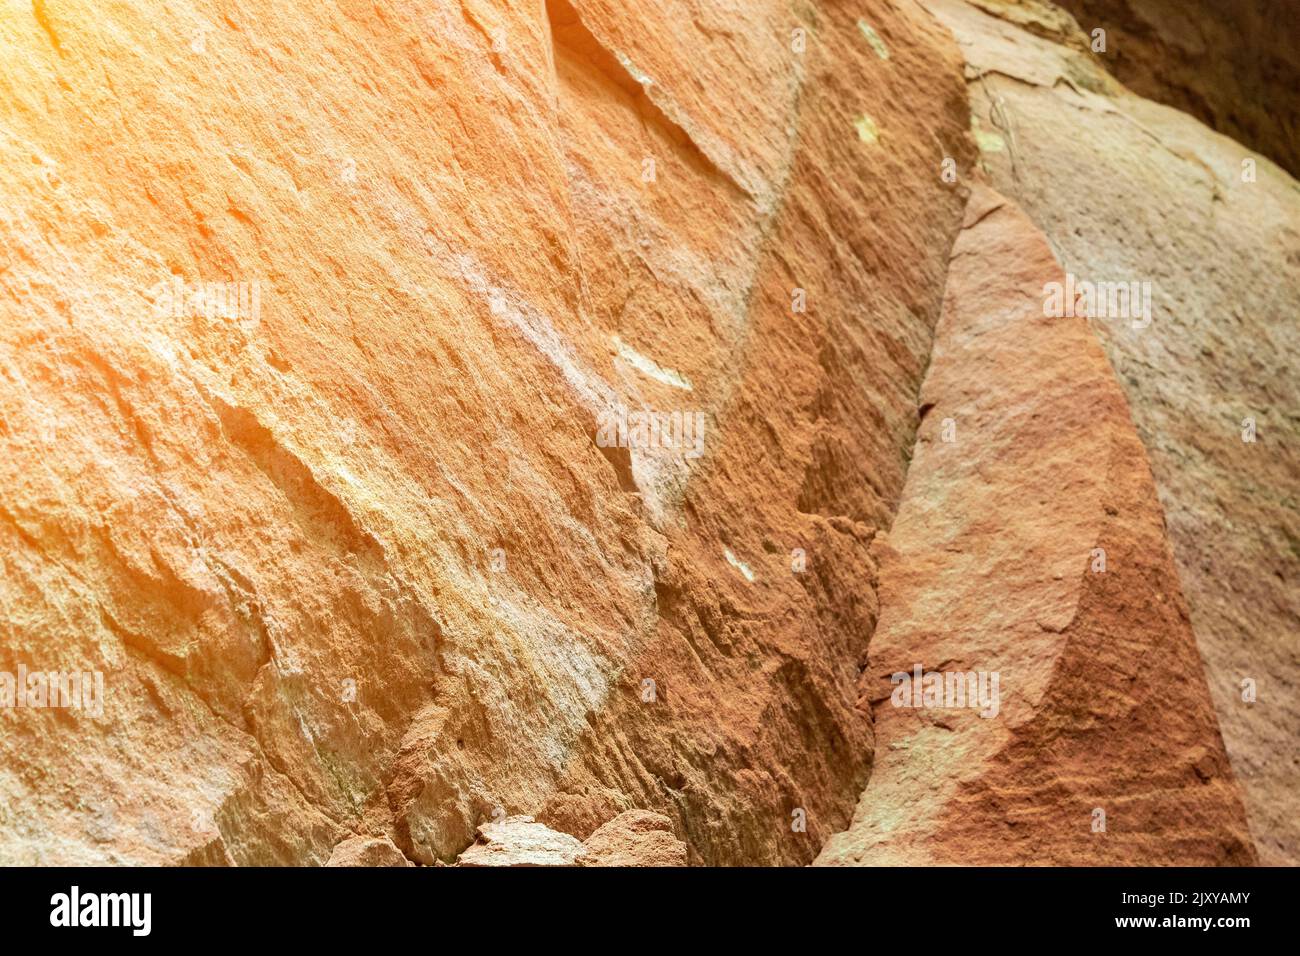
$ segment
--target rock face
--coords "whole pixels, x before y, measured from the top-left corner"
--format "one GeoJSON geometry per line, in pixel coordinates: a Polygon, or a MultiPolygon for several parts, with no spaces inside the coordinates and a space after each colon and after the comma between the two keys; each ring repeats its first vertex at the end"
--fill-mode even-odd
{"type": "Polygon", "coordinates": [[[1100,316],[1091,322],[1124,389],[1156,480],[1176,563],[1234,771],[1241,783],[1261,861],[1300,864],[1300,692],[1300,413],[1295,370],[1300,364],[1295,318],[1300,312],[1300,187],[1285,171],[1179,112],[1119,90],[1068,31],[1053,40],[1009,22],[1003,7],[932,0],[931,8],[952,29],[970,66],[972,114],[986,135],[981,160],[999,189],[1019,202],[1049,240],[1066,269],[1080,280],[1135,282],[1149,287],[1150,321],[1100,316]]]}
{"type": "Polygon", "coordinates": [[[259,0],[217,14],[53,0],[6,15],[0,264],[1,667],[103,671],[103,717],[70,710],[4,709],[0,858],[9,863],[319,863],[353,832],[389,837],[414,862],[453,861],[499,808],[583,837],[629,808],[668,815],[699,863],[806,863],[847,819],[872,759],[871,728],[854,709],[856,670],[876,617],[871,536],[890,520],[915,434],[915,403],[963,200],[935,171],[943,154],[971,162],[961,65],[949,35],[920,8],[772,2],[386,2],[297,12],[259,0]],[[602,424],[622,408],[703,416],[702,455],[599,445],[602,424]]]}
{"type": "Polygon", "coordinates": [[[477,867],[498,867],[575,866],[585,850],[582,842],[567,834],[559,833],[527,816],[516,816],[480,825],[478,829],[479,840],[460,855],[458,862],[460,866],[477,867]]]}
{"type": "Polygon", "coordinates": [[[1128,96],[1095,62],[1067,14],[1040,4],[904,4],[826,0],[395,0],[304,9],[258,0],[217,9],[43,0],[7,5],[0,35],[0,863],[258,865],[542,862],[584,865],[801,864],[822,860],[996,859],[991,832],[1041,860],[1223,862],[1253,858],[1185,612],[1197,636],[1262,859],[1294,859],[1295,676],[1294,357],[1295,182],[1261,157],[1254,193],[1224,180],[1232,146],[1190,119],[1128,96]],[[1073,263],[1132,251],[1182,283],[1160,307],[1233,313],[1234,338],[1199,327],[1169,350],[1159,378],[1134,372],[1153,356],[1080,321],[1008,323],[1053,265],[1040,236],[1008,204],[973,186],[979,165],[1073,263]],[[881,667],[973,662],[981,655],[1008,667],[1006,713],[944,727],[879,706],[881,667]],[[1125,178],[1159,149],[1178,174],[1127,191],[1153,249],[1132,249],[1093,225],[1114,197],[1082,211],[1069,190],[1125,178]],[[1035,131],[1000,132],[1013,89],[1107,131],[1115,169],[1077,153],[1055,181],[1033,164],[1068,150],[1060,118],[1034,113],[1035,131]],[[1195,439],[1194,422],[1240,420],[1243,407],[1262,422],[1256,446],[1195,439]],[[1258,674],[1260,701],[1244,715],[1229,699],[1242,673],[1258,674]],[[928,765],[953,771],[920,801],[909,782],[928,765]],[[884,839],[875,819],[940,823],[884,839]],[[1119,370],[1143,451],[1093,334],[1119,370]],[[1075,814],[1110,807],[1104,843],[1075,814]],[[1086,572],[1093,546],[1109,549],[1106,575],[1086,572]],[[957,445],[935,444],[944,418],[957,421],[957,445]],[[1219,528],[1216,548],[1197,546],[1197,528],[1219,528]],[[1146,461],[1171,521],[1167,540],[1146,461]],[[1009,354],[984,355],[978,330],[1009,354]]]}
{"type": "Polygon", "coordinates": [[[1239,864],[1255,861],[1246,820],[1219,733],[1144,452],[1106,358],[1084,317],[1044,317],[1041,290],[1065,277],[1042,236],[1019,210],[991,190],[977,186],[952,256],[945,307],[922,397],[926,414],[896,521],[888,535],[879,535],[881,615],[862,682],[863,705],[873,708],[878,758],[851,828],[829,841],[819,864],[1239,864]]]}
{"type": "Polygon", "coordinates": [[[670,820],[665,816],[644,811],[627,811],[595,831],[585,842],[586,852],[581,861],[584,866],[650,866],[669,867],[687,865],[688,848],[674,836],[670,820]]]}
{"type": "Polygon", "coordinates": [[[390,840],[379,838],[363,837],[357,836],[343,841],[334,848],[326,865],[333,867],[409,867],[413,865],[390,840]]]}

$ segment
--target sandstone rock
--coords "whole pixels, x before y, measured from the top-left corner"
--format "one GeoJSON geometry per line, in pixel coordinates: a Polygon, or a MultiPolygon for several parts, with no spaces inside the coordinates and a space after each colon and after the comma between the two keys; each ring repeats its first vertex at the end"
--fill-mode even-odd
{"type": "Polygon", "coordinates": [[[664,815],[642,810],[628,810],[600,827],[583,843],[571,835],[558,832],[526,816],[509,817],[478,826],[478,841],[461,854],[457,862],[462,866],[593,866],[630,867],[683,866],[687,864],[688,847],[673,835],[671,820],[664,815]]]}
{"type": "MultiPolygon", "coordinates": [[[[1180,112],[1145,100],[1113,85],[1094,58],[1081,57],[1069,43],[1046,41],[999,16],[1008,5],[926,0],[956,36],[970,67],[972,111],[979,125],[1000,135],[980,159],[999,189],[1019,202],[1045,234],[1068,271],[1085,280],[1145,282],[1150,286],[1151,324],[1097,318],[1092,322],[1123,387],[1154,473],[1179,574],[1230,758],[1243,791],[1260,859],[1272,864],[1300,862],[1300,697],[1294,691],[1300,667],[1300,546],[1300,439],[1295,370],[1300,364],[1294,317],[1300,313],[1300,184],[1282,169],[1180,112]],[[1257,430],[1256,442],[1242,441],[1248,418],[1257,430]]],[[[1177,19],[1160,18],[1161,30],[1193,17],[1203,30],[1221,32],[1236,3],[1199,17],[1195,4],[1182,6],[1177,19]]],[[[1267,98],[1280,121],[1293,98],[1267,98]]],[[[1205,85],[1217,84],[1217,67],[1200,78],[1205,85]]],[[[1255,27],[1243,22],[1244,39],[1259,38],[1255,27]]]]}
{"type": "Polygon", "coordinates": [[[1107,49],[1097,59],[1136,94],[1176,107],[1248,147],[1265,154],[1295,176],[1300,175],[1300,105],[1293,94],[1300,88],[1300,20],[1292,0],[1059,0],[1087,32],[1100,28],[1106,30],[1107,49]]]}
{"type": "MultiPolygon", "coordinates": [[[[1001,130],[1012,98],[973,38],[916,4],[767,0],[397,0],[306,9],[256,0],[207,14],[187,6],[48,0],[0,22],[0,674],[70,669],[104,675],[99,708],[0,707],[0,864],[295,865],[397,857],[355,833],[391,834],[404,862],[681,862],[696,864],[807,864],[846,825],[876,762],[862,812],[939,821],[921,855],[1010,859],[989,842],[1011,825],[1016,848],[1044,859],[1085,859],[1070,815],[1095,794],[1120,794],[1123,832],[1101,854],[1114,862],[1247,860],[1239,809],[1199,673],[1141,447],[1083,324],[1038,329],[1022,344],[995,323],[966,383],[932,342],[947,288],[949,343],[1023,304],[1016,281],[1042,278],[1051,258],[1007,207],[963,233],[963,256],[997,267],[981,279],[953,257],[975,162],[1034,213],[1059,245],[1074,241],[1043,210],[1078,216],[1068,187],[1117,173],[1079,153],[1048,189],[1027,159],[1027,196],[1007,187],[994,143],[1016,157],[1033,136],[1001,130]],[[952,607],[992,627],[977,650],[1006,657],[1019,682],[1001,733],[958,727],[901,768],[897,716],[875,729],[858,685],[880,614],[879,660],[947,650],[952,607]],[[672,414],[704,423],[692,452],[608,442],[610,420],[672,414]],[[963,464],[934,458],[933,428],[981,407],[972,435],[1047,442],[1050,458],[994,443],[963,464]],[[1112,541],[1122,559],[1114,577],[1082,583],[1078,548],[1112,541]],[[922,800],[908,782],[930,765],[959,773],[922,800]],[[1010,263],[972,245],[975,232],[1028,257],[1010,263]],[[961,568],[1001,574],[1015,571],[987,596],[961,568]],[[960,531],[982,552],[955,559],[942,545],[960,531]],[[1065,508],[1043,503],[1063,485],[1078,494],[1065,508]],[[1159,663],[1158,678],[1131,669],[1143,652],[1159,663]],[[1061,435],[1033,414],[1064,417],[1061,435]]],[[[1239,473],[1220,443],[1178,484],[1191,419],[1128,379],[1148,355],[1108,342],[1148,445],[1234,758],[1249,773],[1256,838],[1290,854],[1295,705],[1282,700],[1293,673],[1294,562],[1267,551],[1291,534],[1294,484],[1293,419],[1265,411],[1267,450],[1239,473]],[[1247,647],[1266,705],[1231,724],[1222,697],[1247,647]],[[1192,529],[1201,518],[1232,541],[1198,578],[1192,529]],[[1260,602],[1258,634],[1248,632],[1247,601],[1260,602]]],[[[1164,148],[1180,172],[1153,194],[1169,205],[1198,165],[1203,133],[1126,100],[1058,9],[1026,3],[996,26],[997,67],[1050,111],[1102,123],[1144,162],[1164,148]]],[[[1227,408],[1256,360],[1260,383],[1244,404],[1285,408],[1293,334],[1253,313],[1282,300],[1236,292],[1204,301],[1239,318],[1260,353],[1200,332],[1178,345],[1159,387],[1208,421],[1197,387],[1227,408]],[[1186,350],[1224,355],[1223,380],[1201,374],[1186,350]]],[[[1188,287],[1217,240],[1239,250],[1271,228],[1291,250],[1293,183],[1268,164],[1250,203],[1221,181],[1230,146],[1216,139],[1198,210],[1149,243],[1188,287]]],[[[1265,243],[1260,266],[1291,277],[1295,258],[1265,243]]],[[[903,858],[909,839],[881,842],[874,858],[903,858]]],[[[1066,143],[1054,113],[1040,127],[1066,143]]]]}
{"type": "Polygon", "coordinates": [[[381,838],[354,836],[343,841],[334,848],[326,865],[333,867],[408,867],[413,865],[389,839],[381,838]]]}
{"type": "Polygon", "coordinates": [[[687,846],[674,836],[670,819],[664,815],[640,810],[629,810],[621,814],[595,831],[585,842],[585,853],[580,861],[583,866],[650,867],[686,866],[687,862],[687,846]]]}
{"type": "Polygon", "coordinates": [[[863,705],[873,712],[877,747],[872,775],[850,829],[827,842],[818,864],[1244,864],[1255,860],[1241,803],[1222,744],[1150,474],[1122,393],[1085,319],[1043,317],[1042,289],[1064,277],[1042,236],[1019,210],[988,188],[977,187],[952,256],[945,307],[922,397],[925,416],[899,512],[886,541],[879,537],[881,615],[862,682],[863,705]],[[915,671],[939,674],[950,697],[921,697],[924,681],[907,683],[915,671]],[[971,684],[947,683],[949,674],[977,674],[980,697],[970,701],[971,684]]]}
{"type": "Polygon", "coordinates": [[[507,867],[564,866],[576,866],[584,852],[584,845],[574,837],[553,830],[527,816],[515,816],[483,824],[478,827],[479,840],[460,855],[458,861],[459,865],[472,867],[495,866],[507,867]]]}
{"type": "Polygon", "coordinates": [[[668,815],[697,862],[805,864],[848,816],[870,766],[871,728],[853,706],[857,665],[876,616],[871,535],[890,521],[915,433],[914,407],[963,198],[934,172],[946,155],[963,167],[974,159],[959,57],[949,35],[919,8],[757,0],[551,3],[411,0],[298,10],[255,0],[223,12],[54,0],[0,21],[8,71],[0,72],[0,607],[0,667],[91,668],[106,674],[104,715],[5,709],[0,780],[0,862],[322,864],[351,832],[392,832],[408,859],[453,861],[498,807],[586,834],[631,805],[668,815]],[[599,420],[619,407],[705,415],[703,456],[597,447],[599,420]],[[858,136],[865,115],[878,140],[858,136]]]}

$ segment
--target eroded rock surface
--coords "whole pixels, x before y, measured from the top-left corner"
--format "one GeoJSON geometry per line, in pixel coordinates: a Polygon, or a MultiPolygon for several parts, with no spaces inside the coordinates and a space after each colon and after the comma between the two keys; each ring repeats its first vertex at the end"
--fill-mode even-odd
{"type": "Polygon", "coordinates": [[[671,821],[665,816],[644,811],[631,810],[621,814],[595,831],[585,842],[585,853],[580,862],[585,866],[682,866],[687,864],[687,846],[674,836],[671,821]]]}
{"type": "Polygon", "coordinates": [[[1100,315],[1091,322],[1120,380],[1154,472],[1176,563],[1230,757],[1242,786],[1260,858],[1267,863],[1300,863],[1300,509],[1300,397],[1295,370],[1300,366],[1300,183],[1268,160],[1183,113],[1130,94],[1112,81],[1067,26],[1058,34],[1022,28],[1023,6],[984,1],[977,7],[953,0],[926,0],[957,38],[967,60],[974,123],[984,132],[981,163],[1001,191],[1017,200],[1045,234],[1065,268],[1079,280],[1147,284],[1150,318],[1100,315]]]}
{"type": "Polygon", "coordinates": [[[672,821],[664,815],[642,810],[628,810],[600,827],[583,843],[566,833],[558,832],[526,816],[511,817],[479,825],[477,841],[459,856],[457,865],[475,867],[583,866],[588,867],[674,867],[688,865],[688,846],[674,836],[672,821]]]}
{"type": "Polygon", "coordinates": [[[527,816],[515,816],[483,824],[478,827],[478,841],[459,855],[458,865],[472,867],[529,867],[576,866],[584,851],[583,843],[571,835],[557,832],[527,816]]]}
{"type": "Polygon", "coordinates": [[[333,867],[409,867],[413,865],[389,839],[357,836],[349,838],[343,841],[334,848],[326,865],[333,867]]]}
{"type": "Polygon", "coordinates": [[[583,837],[628,808],[668,815],[697,862],[806,863],[847,819],[872,759],[870,725],[854,710],[856,667],[876,618],[871,536],[890,519],[914,439],[915,403],[963,200],[933,172],[944,154],[972,161],[960,60],[949,35],[915,5],[763,2],[386,2],[299,10],[259,0],[224,10],[55,0],[5,6],[0,75],[0,490],[0,668],[95,668],[107,677],[102,719],[66,710],[4,709],[0,857],[5,863],[322,863],[354,832],[390,838],[415,862],[452,861],[499,808],[583,837]],[[705,415],[701,457],[597,446],[600,419],[620,407],[705,415]]]}
{"type": "Polygon", "coordinates": [[[1089,34],[1097,28],[1105,29],[1107,47],[1098,60],[1133,92],[1181,110],[1248,147],[1268,156],[1295,176],[1300,174],[1300,104],[1294,94],[1300,87],[1300,18],[1293,0],[1059,0],[1089,34]]]}
{"type": "Polygon", "coordinates": [[[887,537],[879,535],[881,615],[862,682],[863,705],[873,710],[877,742],[876,764],[850,829],[829,841],[819,864],[1244,864],[1256,859],[1239,794],[1223,747],[1148,466],[1119,387],[1086,319],[1043,317],[1041,289],[1064,276],[1044,239],[1022,212],[991,190],[978,186],[953,253],[943,316],[922,394],[926,415],[897,518],[887,537]],[[896,678],[919,672],[940,674],[948,696],[940,699],[896,678]],[[947,690],[948,674],[978,674],[962,695],[947,690]]]}
{"type": "MultiPolygon", "coordinates": [[[[918,4],[716,0],[395,0],[301,10],[265,0],[212,8],[8,0],[0,27],[0,669],[102,673],[102,708],[0,707],[0,863],[380,865],[493,862],[596,865],[807,864],[849,820],[877,760],[853,830],[826,854],[871,859],[1087,859],[1080,805],[1116,806],[1102,860],[1238,862],[1251,858],[1140,445],[1084,322],[1009,333],[1029,283],[1052,268],[1040,239],[1005,206],[983,198],[954,259],[979,143],[995,180],[998,117],[971,126],[977,46],[918,4]],[[984,653],[1016,675],[1006,721],[914,727],[930,743],[900,767],[893,744],[913,732],[894,714],[876,732],[858,686],[878,616],[881,561],[887,626],[868,665],[866,701],[890,656],[936,665],[984,653]],[[985,331],[1006,348],[954,378],[941,349],[918,402],[947,288],[949,336],[985,331]],[[688,449],[636,446],[609,421],[653,412],[701,422],[688,449]],[[937,468],[932,433],[950,404],[974,458],[937,468]],[[879,839],[871,821],[919,815],[946,837],[879,839]],[[980,278],[975,233],[1018,254],[980,278]],[[1086,577],[1087,548],[1113,548],[1107,576],[1086,577]],[[1003,574],[1000,602],[961,569],[1003,574]],[[1010,369],[1041,388],[1031,397],[999,378],[1010,369]],[[1062,482],[1078,494],[1065,509],[1045,503],[1062,482]],[[947,535],[968,535],[965,559],[942,549],[947,535]],[[1016,436],[1052,450],[1040,460],[1016,436]]],[[[1021,3],[1002,40],[1010,84],[1118,94],[1060,10],[1021,3]]],[[[1159,426],[1141,390],[1129,392],[1172,516],[1264,502],[1264,526],[1287,515],[1291,460],[1280,457],[1197,498],[1174,485],[1159,426]]],[[[1253,590],[1274,629],[1291,614],[1293,566],[1261,559],[1267,532],[1248,530],[1231,560],[1277,577],[1253,590]]],[[[1253,636],[1214,626],[1200,636],[1213,676],[1237,671],[1215,661],[1253,636]]],[[[1283,695],[1287,642],[1267,639],[1260,701],[1283,695]]],[[[1253,217],[1259,229],[1290,223],[1278,172],[1260,162],[1277,207],[1253,217]]],[[[1207,576],[1189,586],[1194,620],[1222,593],[1207,576]]],[[[1259,394],[1286,397],[1280,344],[1259,394]]],[[[1242,381],[1246,351],[1228,349],[1227,382],[1242,381]]],[[[1256,815],[1256,830],[1289,845],[1284,824],[1256,815]]],[[[1192,537],[1174,527],[1175,553],[1186,576],[1192,537]]],[[[1242,725],[1228,734],[1234,761],[1250,751],[1242,725]]],[[[1265,439],[1295,425],[1266,417],[1265,439]]]]}

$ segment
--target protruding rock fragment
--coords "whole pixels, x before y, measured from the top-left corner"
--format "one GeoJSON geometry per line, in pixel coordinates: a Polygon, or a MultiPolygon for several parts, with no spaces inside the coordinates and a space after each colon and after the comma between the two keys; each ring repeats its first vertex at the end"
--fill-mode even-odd
{"type": "Polygon", "coordinates": [[[458,862],[463,866],[576,866],[584,852],[584,845],[573,836],[555,831],[527,816],[512,816],[501,820],[485,823],[478,827],[479,841],[460,855],[458,862]]]}
{"type": "Polygon", "coordinates": [[[355,836],[342,841],[334,848],[326,865],[332,867],[409,867],[414,866],[389,839],[363,836],[355,836]]]}
{"type": "MultiPolygon", "coordinates": [[[[1300,439],[1294,371],[1300,360],[1294,317],[1300,309],[1300,186],[1283,170],[1188,115],[1130,94],[1103,72],[1109,67],[1135,91],[1153,95],[1131,72],[1153,69],[1159,82],[1214,90],[1203,105],[1213,114],[1240,80],[1222,24],[1240,11],[1243,25],[1277,3],[1182,3],[1153,18],[1143,39],[1117,24],[1114,13],[1155,5],[1121,0],[1071,0],[1066,7],[1105,12],[1111,51],[1095,58],[1079,52],[1080,40],[1024,22],[1029,4],[926,0],[926,4],[953,33],[967,60],[973,121],[984,167],[997,189],[1020,203],[1079,284],[1124,282],[1143,288],[1146,308],[1135,312],[1097,304],[1091,322],[1124,391],[1154,476],[1178,573],[1233,772],[1240,786],[1261,862],[1272,865],[1300,863],[1300,764],[1292,758],[1300,731],[1300,695],[1284,690],[1294,686],[1300,558],[1300,439]],[[1227,48],[1203,47],[1188,61],[1182,42],[1213,36],[1227,40],[1227,48]],[[995,129],[1009,138],[992,148],[978,131],[995,129]],[[1191,18],[1199,22],[1195,32],[1177,29],[1191,18]],[[1158,63],[1148,55],[1153,43],[1163,51],[1158,63]],[[1281,692],[1256,696],[1266,686],[1281,692]]],[[[1269,110],[1268,137],[1276,139],[1287,126],[1275,120],[1293,106],[1280,101],[1269,110]]],[[[1240,103],[1232,122],[1252,123],[1253,104],[1240,103]]],[[[1246,33],[1237,39],[1245,46],[1278,38],[1246,33]]],[[[1102,20],[1079,18],[1089,31],[1102,20]]]]}
{"type": "Polygon", "coordinates": [[[687,865],[687,846],[673,835],[672,821],[664,815],[644,810],[628,810],[599,828],[586,841],[586,854],[581,861],[583,866],[658,867],[687,865]]]}
{"type": "Polygon", "coordinates": [[[552,829],[528,816],[514,816],[478,826],[479,841],[459,856],[458,863],[463,866],[601,866],[632,867],[687,866],[687,845],[676,838],[670,818],[647,810],[630,810],[622,813],[596,830],[584,844],[575,837],[552,829]]]}
{"type": "Polygon", "coordinates": [[[1086,319],[1045,316],[1043,290],[1065,278],[1042,235],[1019,209],[984,186],[976,186],[952,257],[945,303],[921,403],[929,405],[894,526],[879,543],[881,614],[862,681],[861,706],[873,708],[876,761],[852,825],[822,848],[819,864],[1238,864],[1255,862],[1241,799],[1227,760],[1169,547],[1155,487],[1119,385],[1086,319]]]}

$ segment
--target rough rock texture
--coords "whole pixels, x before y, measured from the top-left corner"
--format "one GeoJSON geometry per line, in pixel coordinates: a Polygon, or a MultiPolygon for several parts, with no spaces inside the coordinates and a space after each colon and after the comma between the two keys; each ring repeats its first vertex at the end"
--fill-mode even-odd
{"type": "Polygon", "coordinates": [[[671,821],[665,816],[644,811],[626,811],[598,829],[585,841],[586,852],[580,862],[585,866],[686,866],[688,854],[686,845],[674,837],[671,821]]]}
{"type": "MultiPolygon", "coordinates": [[[[971,104],[979,128],[989,132],[981,160],[1000,190],[1016,199],[1045,233],[1065,267],[1081,279],[1150,282],[1152,309],[1150,325],[1098,317],[1093,323],[1124,389],[1156,479],[1176,562],[1230,757],[1242,787],[1261,861],[1300,864],[1300,520],[1300,341],[1294,328],[1300,311],[1300,183],[1273,164],[1176,110],[1146,101],[1117,87],[1068,31],[1054,41],[953,0],[926,0],[958,39],[969,65],[971,104]],[[1254,419],[1257,441],[1243,442],[1243,422],[1254,419]],[[1254,682],[1256,699],[1243,700],[1246,680],[1254,682]],[[1255,160],[1254,179],[1242,176],[1247,158],[1255,160]]],[[[985,1],[982,10],[1002,13],[1007,7],[985,1]]],[[[1269,100],[1284,112],[1284,98],[1269,100]]]]}
{"type": "Polygon", "coordinates": [[[830,841],[817,861],[822,864],[1244,864],[1255,858],[1165,535],[1155,488],[1118,383],[1084,318],[1044,318],[1041,289],[1064,276],[1040,233],[1019,210],[991,190],[977,186],[953,252],[944,311],[922,395],[926,416],[896,521],[888,535],[879,535],[881,615],[862,682],[864,705],[873,708],[878,758],[851,828],[830,841]],[[900,706],[891,674],[910,674],[918,665],[925,671],[998,673],[1000,707],[900,706]]]}
{"type": "Polygon", "coordinates": [[[585,849],[582,842],[570,835],[557,832],[527,816],[515,816],[483,824],[478,827],[479,840],[459,855],[458,865],[470,867],[509,867],[576,866],[585,849]]]}
{"type": "Polygon", "coordinates": [[[333,867],[409,867],[413,865],[391,841],[382,838],[362,837],[349,837],[334,848],[326,865],[333,867]]]}
{"type": "Polygon", "coordinates": [[[1300,14],[1293,0],[1060,0],[1060,5],[1074,15],[1086,33],[1100,27],[1107,31],[1107,49],[1098,59],[1134,93],[1183,110],[1218,131],[1268,156],[1295,175],[1300,175],[1300,102],[1294,94],[1300,87],[1300,14]]]}
{"type": "Polygon", "coordinates": [[[558,832],[526,816],[509,817],[478,826],[478,840],[459,856],[457,865],[475,867],[583,866],[588,867],[670,867],[687,865],[688,847],[673,835],[672,821],[665,815],[630,809],[598,828],[584,843],[567,834],[558,832]]]}
{"type": "MultiPolygon", "coordinates": [[[[893,521],[904,488],[970,477],[910,472],[919,401],[974,163],[1000,138],[991,115],[973,130],[962,47],[924,6],[872,0],[381,0],[307,7],[278,0],[202,4],[0,0],[0,676],[22,668],[103,672],[103,711],[0,706],[0,863],[317,864],[343,859],[446,863],[531,834],[533,852],[573,861],[806,864],[849,820],[879,752],[858,683],[878,614],[878,561],[907,553],[906,514],[886,547],[872,543],[893,521]],[[608,446],[606,422],[619,410],[700,415],[700,453],[608,446]]],[[[1213,714],[1207,709],[1143,456],[1081,322],[1041,336],[1082,356],[1097,417],[1048,464],[1081,488],[1048,552],[1070,580],[1023,582],[1062,631],[1037,631],[1008,666],[1034,661],[970,790],[916,807],[943,814],[953,841],[931,856],[987,846],[1008,790],[1033,806],[1016,819],[1018,845],[1046,857],[1072,826],[1049,815],[1103,791],[1118,795],[1106,860],[1249,860],[1213,714]],[[1079,584],[1076,547],[1115,537],[1117,576],[1079,584]],[[1141,737],[1093,734],[1127,710],[1141,737]],[[1156,667],[1133,673],[1131,650],[1157,648],[1156,667]],[[1145,753],[1165,760],[1153,769],[1121,764],[1145,753]],[[1135,573],[1131,593],[1096,593],[1135,573]]],[[[1191,421],[1137,408],[1172,514],[1246,520],[1238,506],[1263,507],[1223,554],[1279,581],[1253,582],[1273,634],[1291,612],[1293,565],[1263,560],[1270,523],[1288,516],[1292,458],[1257,459],[1200,497],[1172,495],[1159,425],[1191,421]]],[[[1284,640],[1210,628],[1206,657],[1252,648],[1274,733],[1289,734],[1284,640]]],[[[1047,510],[1002,484],[977,538],[988,562],[1047,510]]],[[[1116,91],[1060,12],[1021,4],[1021,23],[1068,40],[1080,87],[1116,91]]],[[[1018,350],[1046,397],[1078,390],[1057,357],[1018,350]]],[[[1279,377],[1287,343],[1269,343],[1255,396],[1292,396],[1279,377]]],[[[1061,44],[1046,43],[1025,89],[1056,85],[1061,44]]],[[[985,448],[979,467],[1002,474],[1029,452],[985,448]]],[[[1195,616],[1221,593],[1207,575],[1189,587],[1195,616]]],[[[1263,450],[1296,421],[1261,410],[1263,450]]],[[[1191,224],[1187,256],[1214,243],[1217,221],[1191,224]]],[[[1255,814],[1256,836],[1292,846],[1283,823],[1255,814]]],[[[1288,221],[1291,206],[1241,212],[1262,229],[1288,221]]],[[[972,402],[1015,397],[993,383],[971,382],[972,402]]],[[[1229,382],[1241,381],[1246,353],[1225,347],[1229,382]]],[[[1294,185],[1260,161],[1267,196],[1294,185]]],[[[990,320],[952,304],[949,322],[990,320]]],[[[934,601],[897,584],[890,600],[934,601]]],[[[1058,858],[1084,859],[1068,840],[1058,858]]]]}
{"type": "Polygon", "coordinates": [[[452,861],[500,807],[583,837],[627,808],[667,814],[698,862],[806,863],[848,818],[873,753],[869,726],[854,709],[856,667],[876,617],[871,537],[892,515],[916,429],[915,402],[963,199],[935,173],[942,156],[973,160],[961,64],[949,35],[916,5],[668,0],[494,3],[399,0],[305,8],[273,0],[209,6],[5,0],[0,21],[0,562],[0,667],[99,668],[107,677],[103,719],[68,710],[5,709],[0,785],[0,860],[7,863],[321,863],[353,832],[389,837],[415,862],[452,861]],[[705,455],[689,460],[595,445],[599,416],[618,405],[706,413],[705,455]],[[175,285],[258,281],[259,308],[173,302],[175,285]]]}

